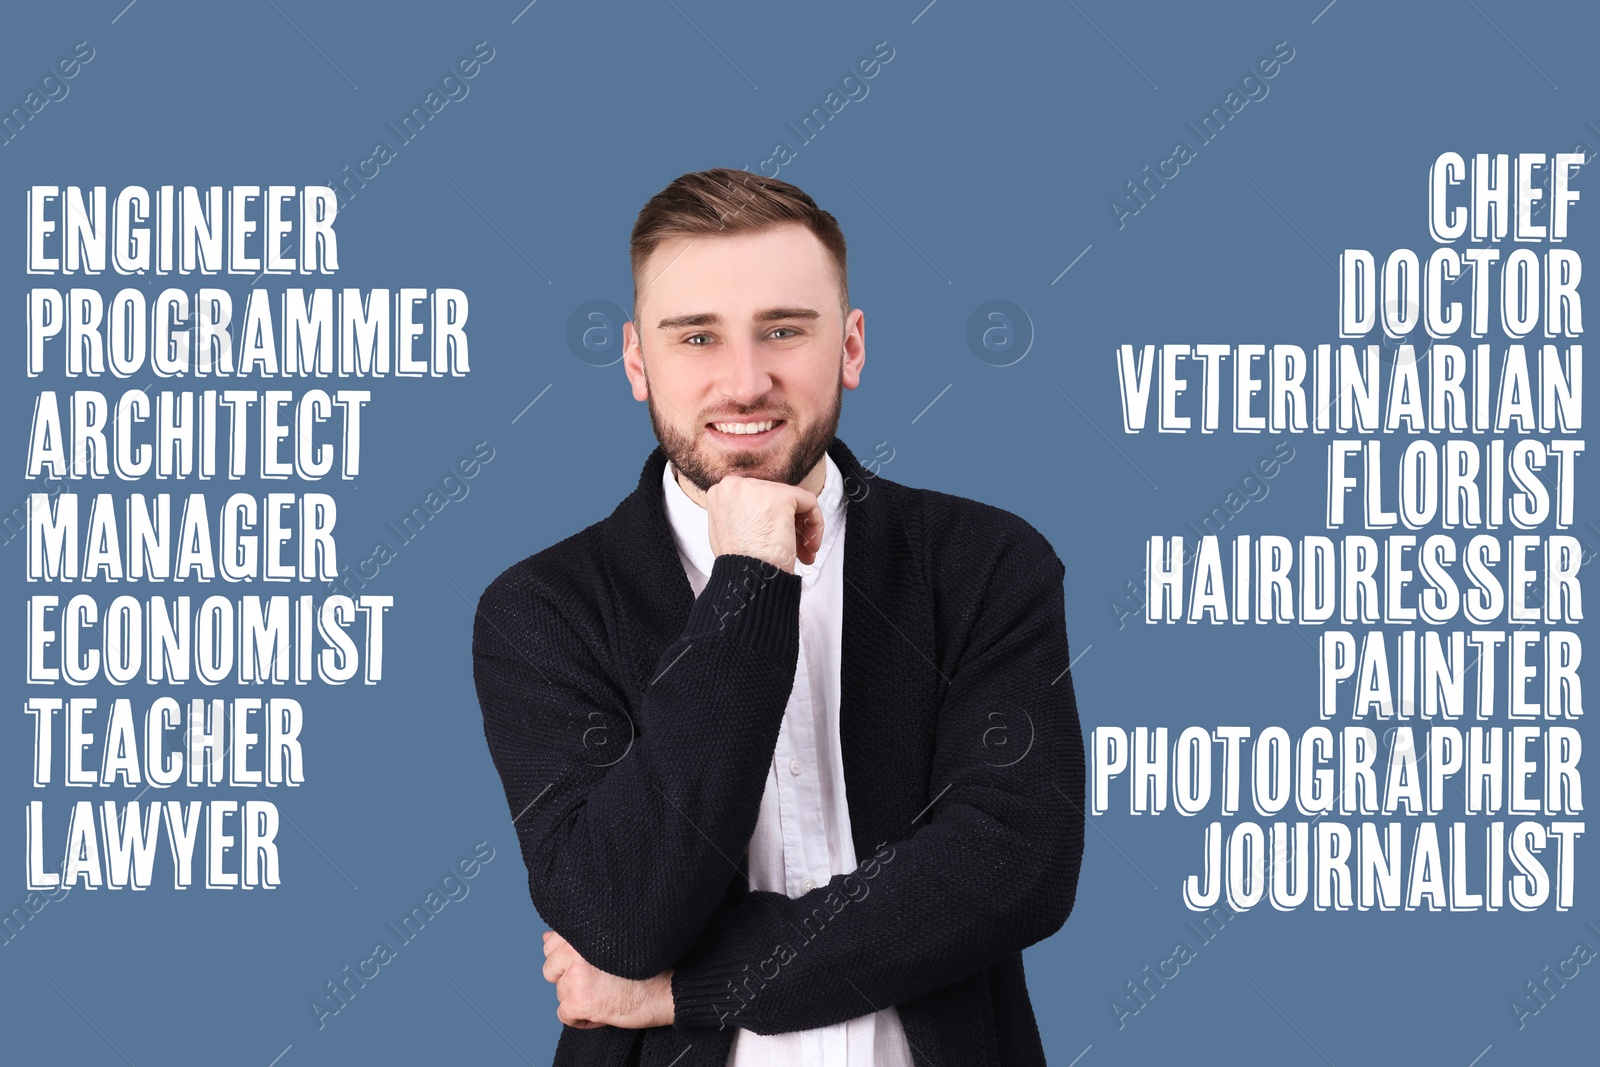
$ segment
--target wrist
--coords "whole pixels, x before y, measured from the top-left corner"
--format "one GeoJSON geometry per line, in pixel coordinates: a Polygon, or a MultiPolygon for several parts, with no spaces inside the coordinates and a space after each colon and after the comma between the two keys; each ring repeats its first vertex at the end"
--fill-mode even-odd
{"type": "Polygon", "coordinates": [[[672,990],[672,970],[670,969],[653,979],[652,1002],[654,1006],[654,1026],[672,1026],[675,1019],[675,1009],[672,990]]]}
{"type": "Polygon", "coordinates": [[[758,558],[733,554],[717,555],[706,585],[692,605],[684,632],[687,637],[716,637],[793,660],[796,653],[802,580],[798,574],[784,570],[758,558]]]}

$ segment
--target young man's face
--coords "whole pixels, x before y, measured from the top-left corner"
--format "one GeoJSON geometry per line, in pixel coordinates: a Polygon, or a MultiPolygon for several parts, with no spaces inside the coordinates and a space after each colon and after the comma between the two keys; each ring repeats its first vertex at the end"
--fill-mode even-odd
{"type": "MultiPolygon", "coordinates": [[[[703,493],[727,474],[734,474],[799,485],[817,468],[837,429],[843,388],[856,389],[864,361],[864,315],[858,308],[843,319],[838,285],[828,252],[809,230],[795,222],[756,233],[666,240],[645,263],[637,320],[624,325],[624,363],[636,400],[647,401],[655,434],[675,468],[703,493]],[[727,432],[756,429],[767,423],[776,424],[758,433],[727,432]]],[[[820,476],[807,488],[821,490],[820,476]]]]}

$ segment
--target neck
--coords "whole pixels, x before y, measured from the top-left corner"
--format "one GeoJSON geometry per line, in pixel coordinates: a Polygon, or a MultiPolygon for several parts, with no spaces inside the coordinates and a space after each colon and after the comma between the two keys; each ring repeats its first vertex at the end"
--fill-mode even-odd
{"type": "MultiPolygon", "coordinates": [[[[819,497],[825,486],[827,473],[826,467],[827,460],[825,455],[798,486],[819,497]]],[[[669,461],[669,465],[678,484],[690,499],[702,508],[706,508],[706,494],[695,484],[683,476],[676,466],[669,461]]]]}

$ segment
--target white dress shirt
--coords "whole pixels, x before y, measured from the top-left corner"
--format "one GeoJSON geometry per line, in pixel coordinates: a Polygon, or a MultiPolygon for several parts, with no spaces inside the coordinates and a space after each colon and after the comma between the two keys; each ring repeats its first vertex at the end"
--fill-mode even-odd
{"type": "MultiPolygon", "coordinates": [[[[824,514],[824,537],[813,564],[794,563],[803,583],[799,611],[799,653],[795,680],[784,715],[748,853],[749,888],[798,897],[857,867],[844,781],[839,724],[845,509],[843,476],[831,456],[825,455],[826,479],[818,500],[824,514]]],[[[913,1067],[897,1010],[891,1005],[855,1018],[815,1029],[768,1035],[737,1028],[728,1061],[729,1067],[913,1067]]],[[[669,461],[663,473],[666,510],[683,566],[696,598],[704,590],[715,559],[709,543],[707,512],[684,492],[669,461]]]]}

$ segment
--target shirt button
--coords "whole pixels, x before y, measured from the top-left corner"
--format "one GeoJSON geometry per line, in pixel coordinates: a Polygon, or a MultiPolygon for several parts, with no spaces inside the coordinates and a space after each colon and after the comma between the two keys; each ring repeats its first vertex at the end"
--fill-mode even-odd
{"type": "Polygon", "coordinates": [[[793,775],[798,776],[802,774],[804,768],[802,762],[797,759],[792,759],[789,765],[789,769],[793,775]]]}
{"type": "Polygon", "coordinates": [[[808,893],[816,888],[816,882],[809,878],[802,881],[802,889],[808,893]]]}

